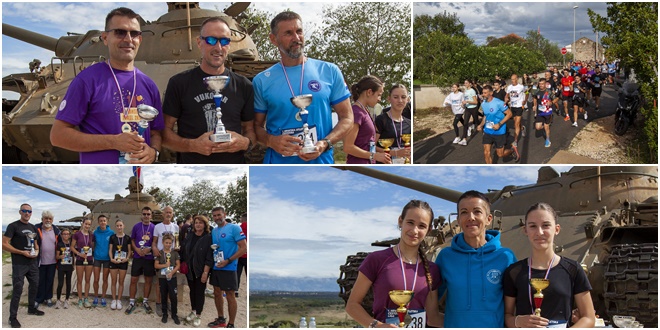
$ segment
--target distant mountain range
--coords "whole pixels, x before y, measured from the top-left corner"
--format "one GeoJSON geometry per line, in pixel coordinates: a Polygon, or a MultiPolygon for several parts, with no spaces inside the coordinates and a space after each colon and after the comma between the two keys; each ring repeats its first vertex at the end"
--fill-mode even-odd
{"type": "Polygon", "coordinates": [[[280,277],[268,275],[267,274],[251,273],[249,276],[250,291],[281,291],[304,292],[339,292],[339,286],[337,283],[337,278],[322,278],[300,277],[280,277]]]}

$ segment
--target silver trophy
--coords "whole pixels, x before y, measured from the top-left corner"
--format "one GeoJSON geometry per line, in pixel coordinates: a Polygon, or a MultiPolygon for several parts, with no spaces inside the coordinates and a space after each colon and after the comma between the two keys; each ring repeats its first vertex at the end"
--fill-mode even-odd
{"type": "Polygon", "coordinates": [[[221,110],[221,104],[223,96],[221,92],[229,82],[230,78],[227,76],[212,76],[203,78],[203,80],[206,85],[208,90],[214,92],[214,100],[216,107],[216,116],[217,120],[215,128],[215,133],[210,136],[210,140],[214,142],[227,142],[231,141],[231,134],[226,132],[225,127],[221,120],[222,115],[221,110]]]}
{"type": "Polygon", "coordinates": [[[312,102],[313,95],[309,94],[305,94],[290,98],[291,103],[296,107],[299,108],[299,112],[295,115],[303,121],[303,144],[302,153],[312,153],[316,151],[313,140],[309,132],[308,117],[309,112],[305,108],[311,104],[312,102]]]}
{"type": "Polygon", "coordinates": [[[224,260],[222,251],[219,250],[217,244],[212,244],[211,247],[213,250],[213,256],[215,264],[217,264],[224,260]]]}
{"type": "Polygon", "coordinates": [[[35,256],[37,255],[37,253],[34,247],[34,240],[36,236],[36,233],[29,233],[25,235],[28,237],[28,238],[30,250],[30,255],[35,256]]]}
{"type": "MultiPolygon", "coordinates": [[[[141,104],[137,106],[138,117],[139,115],[140,119],[138,123],[138,134],[142,139],[148,127],[150,122],[155,119],[155,117],[160,113],[157,109],[151,106],[145,104],[141,104]]],[[[133,160],[130,153],[125,153],[125,160],[129,161],[133,160]]]]}

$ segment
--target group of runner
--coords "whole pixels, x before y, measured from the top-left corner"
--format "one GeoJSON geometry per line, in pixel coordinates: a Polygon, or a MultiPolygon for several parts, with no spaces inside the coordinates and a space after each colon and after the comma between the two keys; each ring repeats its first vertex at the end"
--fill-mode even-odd
{"type": "Polygon", "coordinates": [[[564,68],[551,67],[540,76],[536,73],[529,75],[525,73],[521,79],[516,73],[511,76],[511,84],[507,85],[507,81],[496,75],[492,84],[480,84],[468,79],[464,81],[464,90],[457,84],[452,85],[451,92],[442,104],[446,107],[450,107],[455,117],[453,123],[455,135],[454,144],[467,145],[467,138],[474,134],[474,130],[483,131],[484,158],[487,165],[492,163],[491,147],[494,143],[498,158],[511,157],[517,162],[520,158],[517,146],[518,140],[526,135],[526,128],[522,123],[522,114],[531,108],[534,112],[534,128],[542,133],[546,148],[551,146],[550,131],[554,113],[571,122],[573,127],[578,127],[578,114],[581,114],[584,120],[588,120],[587,107],[594,106],[597,113],[600,109],[600,98],[604,84],[613,84],[615,76],[619,69],[618,62],[572,62],[564,68]],[[507,123],[512,117],[514,121],[513,138],[509,134],[507,123]],[[463,125],[463,134],[459,132],[458,122],[463,125]]]}

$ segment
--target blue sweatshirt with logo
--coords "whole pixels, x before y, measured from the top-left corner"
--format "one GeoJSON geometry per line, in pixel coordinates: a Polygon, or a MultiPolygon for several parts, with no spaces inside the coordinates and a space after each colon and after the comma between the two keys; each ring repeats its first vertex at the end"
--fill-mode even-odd
{"type": "Polygon", "coordinates": [[[486,244],[476,249],[467,244],[462,233],[454,237],[450,248],[443,249],[435,261],[440,269],[442,283],[439,289],[440,298],[446,291],[445,327],[474,328],[504,327],[504,306],[502,282],[502,276],[506,268],[511,264],[517,261],[513,252],[509,249],[501,246],[499,230],[486,230],[486,244]]]}

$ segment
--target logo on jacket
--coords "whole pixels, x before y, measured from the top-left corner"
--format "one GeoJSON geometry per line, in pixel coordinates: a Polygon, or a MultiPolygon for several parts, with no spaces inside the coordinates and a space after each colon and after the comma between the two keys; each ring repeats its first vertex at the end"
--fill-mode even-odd
{"type": "Polygon", "coordinates": [[[308,84],[308,88],[313,91],[316,92],[320,91],[321,89],[321,85],[318,81],[314,80],[311,80],[308,84]]]}
{"type": "Polygon", "coordinates": [[[224,234],[223,232],[221,235],[221,238],[225,238],[226,236],[225,232],[224,234]]]}
{"type": "Polygon", "coordinates": [[[486,277],[489,282],[493,284],[499,284],[501,281],[502,274],[500,270],[496,269],[492,269],[488,271],[486,277]]]}

